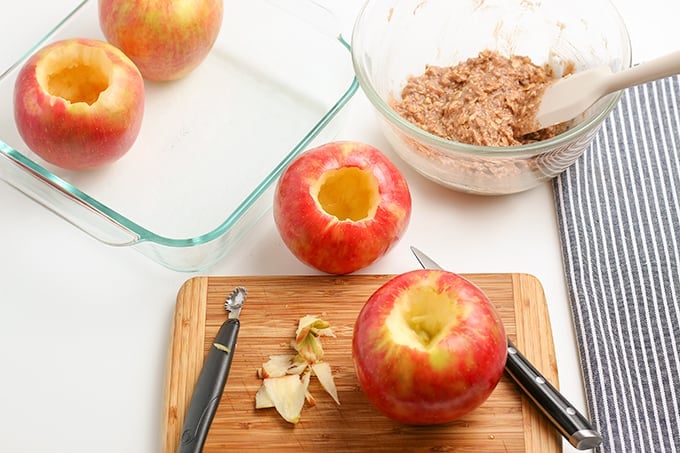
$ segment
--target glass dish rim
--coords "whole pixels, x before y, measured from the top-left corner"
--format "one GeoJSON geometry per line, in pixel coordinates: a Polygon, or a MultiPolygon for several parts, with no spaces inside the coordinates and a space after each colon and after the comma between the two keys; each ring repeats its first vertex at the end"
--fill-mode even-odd
{"type": "MultiPolygon", "coordinates": [[[[323,130],[340,112],[359,89],[357,78],[353,75],[346,89],[335,102],[304,136],[300,140],[251,191],[219,225],[212,229],[192,237],[171,237],[155,233],[88,194],[0,139],[0,155],[8,159],[11,163],[24,169],[74,202],[109,221],[131,236],[132,240],[124,244],[108,244],[120,246],[131,246],[146,242],[173,249],[189,248],[209,243],[218,239],[228,233],[250,208],[259,200],[278,178],[285,167],[317,137],[323,130]]],[[[0,81],[16,70],[33,54],[47,42],[50,38],[88,3],[96,0],[81,0],[73,9],[46,32],[12,64],[0,74],[0,81]]],[[[339,31],[335,37],[339,44],[347,50],[350,56],[350,45],[339,31]]],[[[332,15],[333,13],[323,4],[310,0],[310,2],[332,15]]],[[[68,218],[53,210],[59,216],[72,223],[68,218]]],[[[95,236],[101,242],[106,242],[95,236]]]]}

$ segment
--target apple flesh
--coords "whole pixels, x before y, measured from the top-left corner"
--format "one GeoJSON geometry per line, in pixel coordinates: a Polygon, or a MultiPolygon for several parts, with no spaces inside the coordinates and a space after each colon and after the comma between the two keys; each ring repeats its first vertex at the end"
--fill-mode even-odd
{"type": "Polygon", "coordinates": [[[502,377],[507,355],[507,341],[504,326],[497,312],[483,291],[467,279],[453,273],[435,270],[417,270],[398,275],[376,290],[366,302],[355,322],[352,350],[358,380],[366,396],[379,412],[400,423],[415,425],[431,425],[451,422],[467,414],[482,404],[490,395],[502,377]]]}
{"type": "Polygon", "coordinates": [[[302,153],[283,172],[275,189],[273,213],[276,226],[285,245],[300,261],[323,272],[333,274],[347,274],[368,266],[386,253],[401,238],[409,223],[411,212],[411,198],[407,182],[397,167],[379,149],[359,142],[344,141],[329,143],[302,153]]]}
{"type": "Polygon", "coordinates": [[[337,390],[330,365],[323,361],[323,348],[319,337],[335,337],[329,323],[315,316],[305,315],[299,320],[295,338],[290,342],[297,355],[274,355],[258,369],[257,376],[263,380],[263,384],[255,394],[255,409],[276,408],[277,412],[288,422],[294,424],[298,423],[305,400],[311,406],[316,405],[316,400],[309,390],[309,384],[312,375],[316,376],[323,389],[332,397],[336,404],[340,404],[337,390]]]}
{"type": "Polygon", "coordinates": [[[99,0],[99,21],[101,30],[108,41],[119,48],[135,62],[145,79],[157,81],[175,80],[184,77],[198,66],[207,56],[214,44],[221,28],[223,16],[223,0],[191,0],[187,1],[165,0],[99,0]]]}
{"type": "Polygon", "coordinates": [[[142,123],[144,108],[144,83],[140,73],[132,61],[118,49],[103,41],[83,39],[69,39],[55,42],[44,47],[29,58],[20,70],[14,86],[14,117],[19,134],[30,149],[47,162],[66,169],[77,170],[93,169],[110,163],[120,158],[131,148],[137,137],[142,123]]]}

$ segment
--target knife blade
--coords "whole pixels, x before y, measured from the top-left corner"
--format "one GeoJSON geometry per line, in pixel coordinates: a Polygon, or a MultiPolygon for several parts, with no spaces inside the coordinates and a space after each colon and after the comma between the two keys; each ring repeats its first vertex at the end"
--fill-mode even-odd
{"type": "Polygon", "coordinates": [[[222,396],[229,373],[240,327],[239,315],[243,304],[247,296],[246,288],[238,287],[225,299],[225,308],[229,313],[228,319],[221,326],[208,353],[193,392],[183,425],[178,452],[183,453],[198,453],[202,451],[211,424],[222,396]]]}
{"type": "MultiPolygon", "coordinates": [[[[514,345],[508,337],[508,351],[505,369],[507,373],[525,394],[550,421],[557,430],[568,440],[571,445],[580,450],[591,449],[601,444],[602,438],[585,416],[578,411],[530,362],[514,345]]],[[[411,251],[424,269],[444,270],[437,263],[424,253],[411,245],[411,251]]]]}

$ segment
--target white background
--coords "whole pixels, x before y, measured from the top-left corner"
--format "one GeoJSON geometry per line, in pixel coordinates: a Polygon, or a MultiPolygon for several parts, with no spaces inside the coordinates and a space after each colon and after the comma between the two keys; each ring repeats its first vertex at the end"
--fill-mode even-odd
{"type": "MultiPolygon", "coordinates": [[[[111,452],[144,453],[160,451],[161,413],[166,353],[176,292],[189,275],[167,270],[132,250],[104,246],[6,185],[0,184],[0,337],[0,452],[111,452]]],[[[528,272],[541,280],[550,307],[562,392],[580,408],[584,409],[583,391],[563,273],[551,185],[547,184],[514,196],[484,198],[460,194],[435,185],[414,173],[395,158],[409,180],[413,197],[413,217],[404,239],[384,258],[362,273],[397,273],[414,269],[414,260],[407,246],[414,245],[429,253],[444,266],[458,272],[528,272]]],[[[75,4],[76,0],[23,0],[0,5],[0,74],[6,69],[75,4]]],[[[680,5],[677,0],[614,0],[629,27],[636,63],[680,48],[677,27],[680,5]]],[[[208,272],[213,275],[302,274],[314,272],[297,261],[282,245],[270,216],[265,216],[232,254],[208,272]]],[[[359,91],[350,103],[351,119],[338,138],[364,141],[390,152],[387,144],[379,134],[365,95],[359,91]]],[[[328,0],[349,31],[361,0],[328,0]]]]}

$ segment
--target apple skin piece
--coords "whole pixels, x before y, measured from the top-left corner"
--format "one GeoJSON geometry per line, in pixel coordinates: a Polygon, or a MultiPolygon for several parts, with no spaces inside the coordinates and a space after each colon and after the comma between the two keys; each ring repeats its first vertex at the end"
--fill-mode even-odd
{"type": "Polygon", "coordinates": [[[333,399],[336,403],[336,404],[340,405],[337,389],[332,373],[330,365],[326,362],[319,362],[310,364],[310,368],[311,368],[315,376],[317,377],[323,388],[333,399]]]}
{"type": "MultiPolygon", "coordinates": [[[[268,378],[263,381],[263,386],[271,403],[273,404],[279,414],[289,423],[296,424],[299,422],[301,413],[306,397],[308,387],[310,380],[310,375],[307,373],[301,377],[297,375],[285,375],[280,377],[268,378]]],[[[266,408],[265,403],[266,397],[262,397],[262,408],[266,408]]]]}
{"type": "Polygon", "coordinates": [[[99,0],[99,22],[101,30],[108,41],[123,51],[139,68],[144,78],[148,80],[161,81],[177,80],[187,75],[203,62],[215,43],[221,27],[223,18],[223,0],[99,0]]]}
{"type": "Polygon", "coordinates": [[[97,168],[115,161],[129,151],[139,134],[144,113],[144,81],[139,71],[131,60],[117,48],[103,41],[84,39],[67,39],[50,44],[40,49],[25,62],[18,74],[14,88],[14,117],[19,134],[30,149],[46,161],[62,168],[73,170],[85,170],[97,168]]]}
{"type": "Polygon", "coordinates": [[[285,169],[277,183],[274,196],[273,214],[276,226],[283,241],[290,251],[302,262],[325,273],[334,274],[348,274],[368,266],[384,255],[401,237],[409,224],[411,213],[411,197],[408,185],[400,170],[380,150],[367,144],[349,141],[339,141],[325,144],[302,153],[285,169]]]}
{"type": "Polygon", "coordinates": [[[359,383],[369,401],[381,413],[398,422],[411,425],[431,425],[451,422],[467,414],[482,404],[490,395],[502,377],[507,355],[507,338],[503,324],[496,310],[483,291],[467,279],[450,272],[435,270],[416,270],[393,277],[370,296],[356,320],[353,335],[352,354],[359,383]]]}
{"type": "Polygon", "coordinates": [[[316,376],[324,390],[329,394],[338,405],[340,404],[337,390],[330,365],[321,361],[323,354],[323,349],[318,337],[325,336],[335,337],[329,323],[315,316],[305,315],[299,320],[295,338],[290,345],[297,351],[297,355],[284,354],[272,355],[257,372],[258,378],[263,379],[263,383],[256,393],[255,398],[255,409],[276,407],[278,413],[287,421],[294,424],[299,421],[302,409],[305,401],[311,406],[316,406],[316,398],[310,393],[309,388],[310,379],[312,374],[316,376]],[[316,343],[309,343],[313,339],[316,343]]]}

